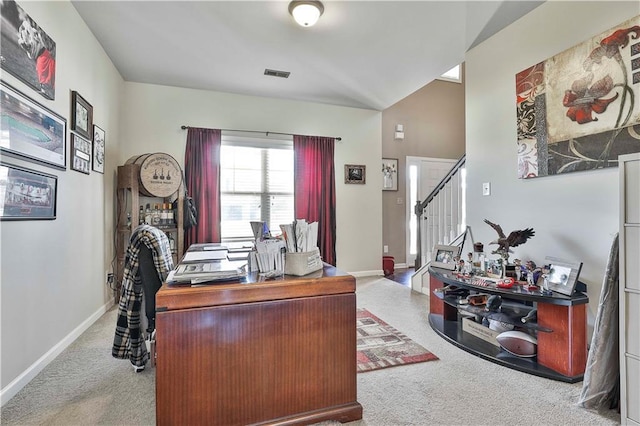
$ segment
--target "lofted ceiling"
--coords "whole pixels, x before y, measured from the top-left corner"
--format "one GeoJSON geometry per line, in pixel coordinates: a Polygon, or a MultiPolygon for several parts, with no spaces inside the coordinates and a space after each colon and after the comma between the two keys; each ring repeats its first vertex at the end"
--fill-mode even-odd
{"type": "Polygon", "coordinates": [[[324,0],[324,13],[316,25],[308,28],[299,27],[288,14],[288,1],[100,1],[72,0],[73,5],[91,30],[126,81],[313,102],[378,110],[383,110],[419,89],[464,60],[466,51],[540,5],[544,1],[340,1],[324,0]],[[291,72],[287,79],[263,75],[266,68],[291,72]]]}

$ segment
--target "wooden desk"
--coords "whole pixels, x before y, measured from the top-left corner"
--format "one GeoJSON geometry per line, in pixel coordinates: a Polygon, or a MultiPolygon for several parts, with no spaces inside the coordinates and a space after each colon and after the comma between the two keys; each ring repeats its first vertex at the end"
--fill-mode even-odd
{"type": "Polygon", "coordinates": [[[255,274],[248,276],[246,282],[190,287],[170,287],[165,284],[156,294],[156,419],[158,425],[188,425],[306,424],[329,420],[347,422],[362,418],[362,406],[357,402],[356,383],[356,311],[355,278],[325,264],[324,269],[303,277],[286,276],[282,279],[259,282],[255,274]]]}

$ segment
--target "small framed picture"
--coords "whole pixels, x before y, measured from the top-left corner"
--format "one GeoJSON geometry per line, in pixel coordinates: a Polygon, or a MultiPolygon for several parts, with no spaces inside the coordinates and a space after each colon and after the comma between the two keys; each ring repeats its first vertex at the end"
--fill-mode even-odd
{"type": "Polygon", "coordinates": [[[100,173],[104,174],[105,158],[105,131],[96,125],[94,125],[93,149],[92,166],[93,170],[100,173]]]}
{"type": "Polygon", "coordinates": [[[366,184],[366,165],[355,165],[347,164],[344,166],[345,180],[345,184],[366,184]]]}
{"type": "Polygon", "coordinates": [[[91,140],[93,127],[93,107],[77,92],[72,90],[72,100],[71,123],[71,130],[75,132],[86,139],[91,140]]]}
{"type": "Polygon", "coordinates": [[[382,189],[388,191],[398,191],[398,159],[384,158],[382,160],[382,180],[383,184],[382,189]]]}
{"type": "Polygon", "coordinates": [[[456,266],[456,259],[459,255],[460,251],[460,247],[456,246],[439,245],[435,245],[433,251],[434,256],[431,262],[431,266],[444,269],[454,270],[456,266]]]}
{"type": "Polygon", "coordinates": [[[87,174],[90,174],[91,161],[92,153],[91,142],[75,134],[71,134],[71,152],[70,165],[71,169],[87,174]]]}
{"type": "Polygon", "coordinates": [[[0,220],[51,220],[56,219],[57,177],[55,176],[8,164],[0,163],[0,220]]]}
{"type": "Polygon", "coordinates": [[[540,283],[540,280],[546,280],[546,287],[550,290],[569,296],[573,295],[582,266],[582,262],[564,260],[558,258],[547,256],[545,259],[545,266],[539,279],[539,286],[545,282],[540,283]]]}

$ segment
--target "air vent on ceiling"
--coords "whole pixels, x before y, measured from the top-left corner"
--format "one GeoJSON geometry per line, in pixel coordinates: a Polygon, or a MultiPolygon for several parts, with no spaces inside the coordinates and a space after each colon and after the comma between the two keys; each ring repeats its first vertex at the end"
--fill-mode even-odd
{"type": "Polygon", "coordinates": [[[264,74],[264,75],[283,78],[288,78],[290,74],[290,72],[285,71],[281,71],[269,69],[265,69],[264,74]]]}

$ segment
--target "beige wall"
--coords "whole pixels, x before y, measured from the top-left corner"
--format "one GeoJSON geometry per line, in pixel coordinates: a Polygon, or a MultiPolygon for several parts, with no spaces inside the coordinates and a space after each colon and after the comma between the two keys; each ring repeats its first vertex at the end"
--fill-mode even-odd
{"type": "Polygon", "coordinates": [[[335,145],[337,235],[336,240],[337,267],[357,275],[380,274],[382,269],[381,260],[382,243],[381,179],[377,179],[381,154],[381,113],[377,111],[215,92],[126,82],[122,113],[122,147],[120,164],[135,155],[153,152],[165,152],[172,155],[183,165],[186,139],[186,131],[180,129],[180,125],[227,129],[235,129],[335,136],[343,139],[335,145]],[[365,185],[344,184],[344,164],[362,164],[366,166],[367,177],[365,185]]]}
{"type": "MultiPolygon", "coordinates": [[[[123,81],[111,62],[70,3],[65,1],[45,2],[19,2],[20,6],[38,23],[57,44],[56,93],[54,101],[47,100],[3,70],[0,77],[5,81],[69,121],[70,117],[70,92],[75,89],[93,106],[94,122],[106,131],[106,167],[104,175],[94,172],[89,175],[70,170],[60,170],[3,156],[2,161],[58,176],[57,219],[52,221],[0,221],[1,361],[2,402],[4,402],[97,318],[113,303],[113,293],[106,287],[105,274],[110,268],[113,255],[113,223],[114,169],[118,158],[120,97],[123,81]]],[[[71,148],[67,136],[67,157],[71,148]]]]}
{"type": "Polygon", "coordinates": [[[382,158],[397,158],[399,167],[398,178],[398,191],[382,191],[383,233],[383,245],[387,245],[389,249],[387,255],[394,256],[396,265],[406,264],[406,211],[407,207],[406,186],[406,156],[413,156],[450,159],[458,159],[464,154],[465,144],[465,84],[436,80],[383,111],[382,118],[382,158]],[[395,124],[404,124],[405,138],[401,141],[394,140],[395,124]]]}
{"type": "Polygon", "coordinates": [[[515,114],[515,74],[586,40],[638,14],[640,10],[637,2],[590,1],[577,3],[552,1],[543,4],[524,17],[469,52],[466,57],[467,171],[467,217],[476,241],[487,242],[495,238],[495,232],[482,221],[486,218],[501,225],[505,232],[526,227],[534,228],[536,235],[525,244],[514,249],[514,258],[531,259],[541,265],[547,255],[584,262],[580,278],[588,286],[590,321],[597,310],[604,274],[613,237],[619,227],[618,168],[613,168],[523,180],[517,179],[517,156],[515,114]],[[482,182],[491,182],[491,196],[482,196],[482,182]]]}

